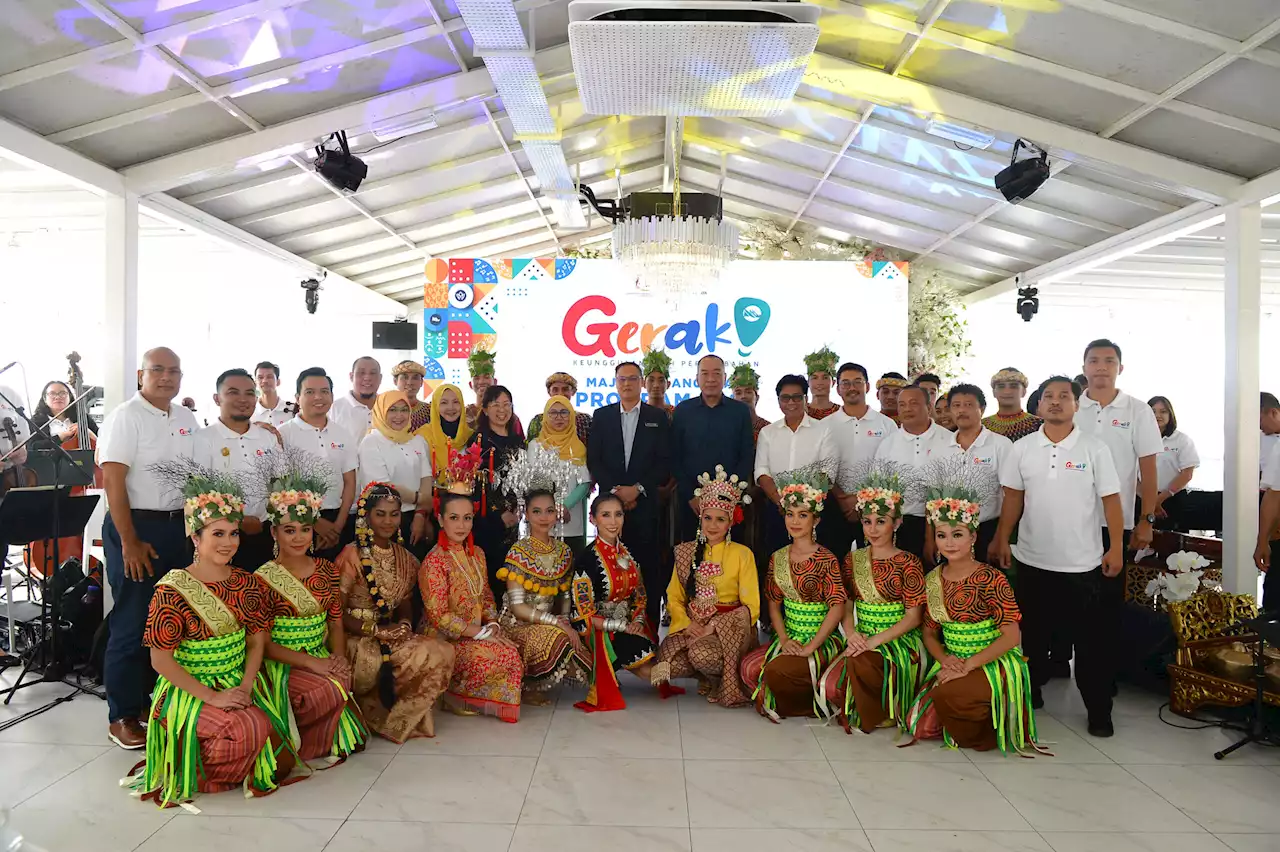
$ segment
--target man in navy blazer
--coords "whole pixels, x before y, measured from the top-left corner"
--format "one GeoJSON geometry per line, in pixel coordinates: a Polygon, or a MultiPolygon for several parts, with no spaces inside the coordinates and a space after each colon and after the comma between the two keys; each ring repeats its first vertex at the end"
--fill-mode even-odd
{"type": "Polygon", "coordinates": [[[669,477],[668,417],[664,410],[641,402],[642,378],[640,366],[632,361],[617,365],[615,377],[620,402],[597,409],[594,413],[587,448],[588,467],[593,480],[599,485],[601,494],[612,493],[622,498],[626,514],[621,538],[639,565],[646,589],[648,623],[656,631],[659,621],[660,603],[670,579],[659,541],[659,488],[669,477]]]}

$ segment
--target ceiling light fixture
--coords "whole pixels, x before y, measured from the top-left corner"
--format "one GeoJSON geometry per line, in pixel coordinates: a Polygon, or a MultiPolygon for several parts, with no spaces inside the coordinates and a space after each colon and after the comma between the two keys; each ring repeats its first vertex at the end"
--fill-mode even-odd
{"type": "Polygon", "coordinates": [[[1010,204],[1019,204],[1037,191],[1051,177],[1047,151],[1023,139],[1019,138],[1013,147],[1010,166],[997,173],[994,178],[995,188],[999,190],[1010,204]],[[1030,157],[1022,160],[1018,160],[1019,150],[1026,148],[1030,157]]]}
{"type": "Polygon", "coordinates": [[[931,135],[963,145],[984,150],[990,147],[995,141],[995,135],[985,129],[948,120],[941,117],[936,116],[930,119],[925,130],[931,135]]]}
{"type": "Polygon", "coordinates": [[[328,141],[337,140],[340,150],[327,149],[322,145],[316,147],[315,171],[321,175],[330,184],[343,191],[354,193],[367,175],[368,167],[364,162],[350,152],[345,131],[339,131],[330,135],[328,141]]]}
{"type": "Polygon", "coordinates": [[[430,110],[418,110],[412,112],[376,121],[371,124],[370,129],[373,136],[380,142],[389,141],[437,128],[439,124],[434,113],[430,110]]]}

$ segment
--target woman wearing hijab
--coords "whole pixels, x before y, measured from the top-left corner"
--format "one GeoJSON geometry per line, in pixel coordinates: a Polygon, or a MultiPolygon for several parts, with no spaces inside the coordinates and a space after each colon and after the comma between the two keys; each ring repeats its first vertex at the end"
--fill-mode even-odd
{"type": "Polygon", "coordinates": [[[371,430],[361,441],[358,451],[358,483],[362,490],[372,482],[383,482],[392,485],[401,499],[401,535],[404,546],[420,561],[430,548],[434,536],[430,520],[432,476],[429,448],[423,438],[410,432],[412,412],[407,394],[398,390],[381,393],[374,404],[371,430]]]}
{"type": "Polygon", "coordinates": [[[466,447],[473,432],[465,421],[462,390],[455,385],[443,384],[434,391],[430,404],[430,416],[425,426],[415,432],[424,438],[429,448],[432,474],[437,477],[449,465],[449,449],[460,451],[466,447]]]}
{"type": "Polygon", "coordinates": [[[538,436],[530,442],[531,446],[536,444],[547,450],[555,452],[564,460],[572,462],[579,473],[577,483],[564,499],[564,510],[566,514],[563,518],[562,538],[576,556],[586,546],[586,531],[587,499],[592,489],[592,485],[586,465],[586,448],[576,430],[576,413],[568,398],[561,396],[552,396],[545,406],[538,436]]]}

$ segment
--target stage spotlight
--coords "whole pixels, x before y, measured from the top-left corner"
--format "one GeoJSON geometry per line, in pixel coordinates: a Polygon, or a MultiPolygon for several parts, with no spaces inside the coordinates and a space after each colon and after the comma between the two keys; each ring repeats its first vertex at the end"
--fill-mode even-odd
{"type": "Polygon", "coordinates": [[[304,289],[305,302],[306,308],[309,314],[315,314],[318,306],[318,292],[322,287],[319,279],[315,278],[310,278],[302,281],[300,286],[304,289]]]}
{"type": "Polygon", "coordinates": [[[350,152],[345,131],[339,131],[330,135],[330,140],[337,140],[340,150],[327,149],[322,145],[316,147],[316,157],[314,168],[325,180],[337,188],[344,191],[354,193],[367,175],[368,167],[364,162],[350,152]]]}
{"type": "Polygon", "coordinates": [[[1038,292],[1037,288],[1030,286],[1018,289],[1018,298],[1016,309],[1019,314],[1025,322],[1029,322],[1038,312],[1039,305],[1038,292]]]}
{"type": "Polygon", "coordinates": [[[1047,152],[1031,143],[1019,138],[1013,148],[1010,166],[997,173],[994,178],[994,184],[1010,204],[1017,204],[1028,198],[1038,190],[1050,176],[1050,170],[1047,152]],[[1021,148],[1039,153],[1019,162],[1018,155],[1021,148]]]}

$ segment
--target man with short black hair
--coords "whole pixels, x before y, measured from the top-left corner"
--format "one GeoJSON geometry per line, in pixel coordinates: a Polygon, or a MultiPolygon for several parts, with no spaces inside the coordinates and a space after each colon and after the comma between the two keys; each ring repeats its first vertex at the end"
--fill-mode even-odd
{"type": "Polygon", "coordinates": [[[343,531],[356,496],[356,471],[358,467],[358,439],[329,415],[333,405],[332,380],[321,367],[313,367],[300,372],[296,384],[299,415],[279,428],[284,446],[295,446],[323,459],[330,467],[328,487],[323,499],[320,519],[315,523],[316,555],[332,561],[341,550],[343,531]]]}
{"type": "Polygon", "coordinates": [[[990,488],[990,494],[982,501],[974,555],[979,562],[987,562],[989,547],[996,533],[1003,501],[1000,472],[1011,454],[1013,445],[1009,439],[985,428],[982,417],[986,404],[985,393],[975,385],[964,383],[952,387],[947,396],[949,413],[956,426],[956,431],[952,434],[953,452],[964,456],[967,464],[980,472],[990,488]]]}
{"type": "Polygon", "coordinates": [[[666,395],[670,387],[671,379],[670,371],[672,362],[671,357],[662,349],[648,348],[642,358],[641,366],[648,403],[665,411],[669,420],[674,417],[674,406],[667,403],[666,395]]]}
{"type": "Polygon", "coordinates": [[[1280,402],[1274,394],[1267,392],[1260,392],[1260,474],[1264,469],[1274,449],[1280,442],[1280,402]]]}
{"type": "Polygon", "coordinates": [[[758,448],[760,431],[771,423],[759,416],[756,409],[759,399],[759,384],[760,376],[749,363],[744,362],[735,365],[729,380],[732,395],[734,399],[747,405],[751,413],[753,428],[753,437],[758,448]]]}
{"type": "MultiPolygon", "coordinates": [[[[876,457],[894,462],[901,472],[905,486],[933,458],[947,454],[954,444],[952,434],[932,421],[927,391],[919,386],[912,385],[900,389],[896,401],[901,421],[900,428],[891,432],[877,448],[876,457]]],[[[920,557],[927,566],[931,566],[933,551],[932,542],[926,542],[925,502],[921,488],[907,487],[908,494],[904,500],[902,522],[897,535],[897,546],[920,557]]]]}
{"type": "Polygon", "coordinates": [[[1040,432],[1017,443],[1000,474],[1005,493],[1000,522],[991,553],[994,563],[1007,570],[1015,557],[1018,561],[1016,592],[1022,615],[1023,649],[1029,660],[1033,708],[1043,706],[1042,688],[1049,678],[1050,637],[1058,633],[1076,648],[1076,682],[1088,714],[1088,733],[1101,738],[1114,735],[1111,717],[1116,648],[1119,640],[1120,609],[1114,604],[1124,565],[1122,488],[1111,453],[1103,441],[1079,427],[1076,410],[1080,387],[1067,377],[1055,376],[1042,385],[1041,413],[1045,422],[1040,432]],[[1111,534],[1104,546],[1103,523],[1111,534]],[[1009,545],[1016,526],[1018,543],[1009,545]]]}
{"type": "Polygon", "coordinates": [[[268,361],[261,361],[255,367],[254,377],[258,391],[258,399],[251,419],[255,422],[266,422],[277,428],[297,414],[296,404],[277,394],[280,374],[278,365],[268,361]]]}
{"type": "Polygon", "coordinates": [[[351,391],[333,401],[328,416],[347,430],[358,442],[370,431],[372,422],[372,410],[378,395],[382,379],[380,363],[371,356],[362,356],[354,361],[349,376],[351,383],[351,391]]]}
{"type": "Polygon", "coordinates": [[[846,362],[837,369],[837,390],[843,401],[843,407],[826,421],[839,460],[837,476],[831,492],[835,501],[828,501],[839,508],[838,512],[824,510],[824,520],[819,529],[824,544],[842,561],[852,544],[863,545],[862,529],[856,508],[855,494],[844,492],[841,485],[849,486],[862,464],[874,458],[881,442],[899,428],[895,421],[869,406],[866,395],[870,385],[866,368],[858,363],[846,362]]]}
{"type": "Polygon", "coordinates": [[[983,419],[982,425],[993,433],[1001,435],[1013,442],[1039,431],[1042,420],[1034,414],[1023,410],[1022,400],[1027,395],[1028,381],[1025,374],[1013,367],[1005,367],[992,376],[990,384],[998,409],[996,413],[983,419]]]}
{"type": "Polygon", "coordinates": [[[896,424],[900,422],[898,407],[899,394],[909,383],[901,373],[891,371],[883,374],[876,384],[876,396],[880,404],[880,413],[893,420],[896,424]]]}
{"type": "MultiPolygon", "coordinates": [[[[219,418],[196,434],[192,449],[192,457],[197,463],[216,470],[251,476],[264,457],[269,457],[281,447],[280,438],[262,425],[255,426],[251,420],[255,405],[255,381],[244,369],[229,369],[218,377],[213,399],[219,410],[219,418]]],[[[232,560],[233,566],[252,572],[272,558],[273,540],[266,526],[266,495],[248,495],[241,525],[240,544],[232,560]]]]}
{"type": "Polygon", "coordinates": [[[934,410],[937,404],[938,398],[942,383],[941,378],[935,374],[930,372],[923,372],[916,377],[914,384],[925,389],[928,394],[928,398],[930,409],[934,410]]]}

